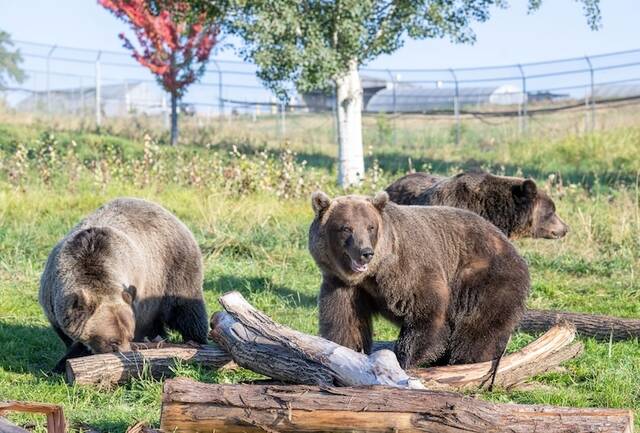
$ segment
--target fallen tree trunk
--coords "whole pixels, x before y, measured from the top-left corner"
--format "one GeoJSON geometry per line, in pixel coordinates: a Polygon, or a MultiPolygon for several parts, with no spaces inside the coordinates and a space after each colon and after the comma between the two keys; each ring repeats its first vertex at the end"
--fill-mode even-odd
{"type": "MultiPolygon", "coordinates": [[[[562,322],[519,351],[503,357],[496,372],[495,385],[508,389],[524,383],[533,376],[539,375],[554,369],[563,362],[578,356],[583,352],[583,345],[578,342],[573,343],[576,335],[575,327],[571,324],[562,322]]],[[[481,363],[456,365],[409,370],[409,374],[419,378],[427,389],[444,389],[457,390],[488,387],[491,381],[492,371],[492,361],[481,363]]]]}
{"type": "Polygon", "coordinates": [[[231,362],[231,357],[225,350],[214,344],[201,346],[184,344],[146,343],[134,343],[134,351],[130,352],[102,354],[70,359],[67,360],[66,369],[66,379],[69,384],[97,384],[108,387],[123,383],[134,377],[140,377],[145,374],[158,378],[171,374],[171,369],[177,360],[184,362],[201,364],[211,368],[219,368],[231,362]]]}
{"type": "Polygon", "coordinates": [[[237,292],[230,292],[218,299],[225,310],[214,314],[211,320],[211,337],[229,352],[236,363],[251,370],[285,382],[306,384],[351,386],[356,385],[389,385],[407,388],[423,388],[419,380],[410,378],[399,365],[394,353],[387,350],[380,350],[367,356],[320,337],[309,335],[275,323],[267,316],[254,308],[237,292]]]}
{"type": "MultiPolygon", "coordinates": [[[[409,370],[408,375],[399,367],[393,353],[384,349],[373,353],[368,357],[319,337],[308,335],[277,324],[265,315],[254,308],[237,292],[230,292],[219,299],[226,312],[215,313],[211,321],[211,337],[228,350],[239,365],[283,382],[314,385],[341,385],[345,386],[377,384],[418,387],[415,381],[408,382],[409,377],[417,378],[428,389],[458,389],[481,388],[490,385],[492,373],[492,362],[409,370]]],[[[575,338],[575,327],[565,323],[555,327],[535,341],[521,350],[503,358],[496,374],[496,384],[504,388],[510,388],[524,382],[533,376],[541,374],[555,368],[561,363],[582,353],[582,344],[572,342],[575,338]]],[[[384,347],[384,342],[376,345],[384,347]]]]}
{"type": "MultiPolygon", "coordinates": [[[[14,401],[9,401],[7,402],[0,402],[0,416],[2,416],[9,412],[21,412],[42,414],[46,416],[47,433],[66,433],[66,424],[62,407],[54,404],[14,401]]],[[[2,426],[0,423],[0,432],[4,433],[2,426]]],[[[22,430],[13,430],[16,432],[20,432],[22,430]]]]}
{"type": "Polygon", "coordinates": [[[605,341],[617,341],[635,338],[640,338],[640,319],[625,319],[611,316],[579,313],[572,313],[560,311],[548,310],[527,310],[524,317],[519,326],[520,331],[527,332],[540,332],[545,331],[557,324],[564,321],[574,324],[580,336],[591,337],[605,341]]]}
{"type": "Polygon", "coordinates": [[[305,386],[272,386],[204,384],[185,379],[176,379],[165,382],[161,415],[161,430],[179,433],[212,431],[221,432],[435,432],[455,433],[460,432],[493,432],[528,433],[532,432],[561,433],[631,433],[633,429],[633,412],[628,410],[563,408],[538,405],[496,404],[449,392],[420,390],[410,390],[378,386],[340,388],[305,386]]]}

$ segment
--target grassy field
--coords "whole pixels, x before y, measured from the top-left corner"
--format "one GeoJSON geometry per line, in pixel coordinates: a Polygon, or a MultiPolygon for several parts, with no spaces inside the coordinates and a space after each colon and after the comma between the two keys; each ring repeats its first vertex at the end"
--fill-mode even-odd
{"type": "MultiPolygon", "coordinates": [[[[216,298],[227,290],[240,290],[248,300],[278,321],[305,332],[317,333],[316,295],[321,277],[307,251],[307,229],[312,217],[308,196],[318,186],[335,195],[333,150],[325,146],[309,147],[297,141],[285,146],[266,142],[221,140],[173,149],[160,146],[140,132],[110,134],[85,128],[65,128],[0,120],[0,366],[0,398],[62,403],[75,431],[87,426],[101,432],[121,432],[136,421],[159,422],[161,382],[143,378],[112,390],[66,385],[61,377],[47,373],[63,352],[63,345],[49,328],[37,301],[38,279],[50,249],[81,217],[116,196],[136,196],[159,202],[179,216],[192,229],[202,249],[205,262],[205,293],[210,313],[218,309],[216,298]]],[[[640,219],[638,174],[640,170],[640,128],[622,126],[591,134],[488,142],[484,147],[472,143],[432,145],[420,142],[396,147],[372,140],[366,181],[357,192],[371,193],[406,171],[410,160],[416,169],[425,168],[444,174],[479,165],[500,172],[533,176],[555,198],[559,214],[572,226],[569,235],[560,241],[523,240],[516,243],[530,265],[532,280],[531,307],[612,314],[627,317],[640,317],[640,219]]],[[[566,370],[534,379],[543,386],[533,391],[484,393],[480,396],[494,401],[584,406],[630,407],[640,419],[640,346],[638,341],[605,344],[585,339],[585,355],[566,364],[566,370]]],[[[195,367],[176,365],[176,373],[209,382],[234,382],[252,375],[247,372],[211,372],[195,367]]],[[[376,339],[393,339],[398,331],[383,321],[376,322],[376,339]]],[[[535,337],[518,333],[512,340],[510,349],[517,349],[535,337]]],[[[35,431],[44,431],[40,420],[29,417],[12,417],[21,424],[35,423],[35,431]]]]}

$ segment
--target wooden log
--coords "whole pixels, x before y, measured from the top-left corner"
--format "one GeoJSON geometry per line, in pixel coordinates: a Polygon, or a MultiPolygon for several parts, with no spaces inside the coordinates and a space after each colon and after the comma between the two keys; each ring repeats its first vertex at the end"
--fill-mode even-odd
{"type": "Polygon", "coordinates": [[[7,402],[0,402],[0,416],[4,415],[9,412],[22,412],[44,414],[47,419],[47,433],[66,433],[66,424],[62,407],[54,404],[28,402],[14,401],[9,401],[7,402]]]}
{"type": "Polygon", "coordinates": [[[153,343],[134,343],[134,351],[130,352],[102,354],[70,359],[66,362],[66,379],[69,384],[94,384],[108,387],[125,382],[134,377],[140,377],[144,374],[149,374],[153,377],[158,378],[172,375],[171,370],[176,361],[191,363],[197,363],[212,368],[219,368],[229,363],[231,359],[230,355],[216,344],[204,345],[153,343]]]}
{"type": "MultiPolygon", "coordinates": [[[[573,343],[576,335],[575,326],[566,322],[562,322],[552,328],[536,340],[518,351],[502,358],[495,379],[495,385],[507,389],[520,385],[532,377],[553,370],[560,364],[581,354],[584,346],[578,342],[573,343]]],[[[492,371],[492,362],[413,369],[408,373],[420,379],[427,389],[442,389],[457,390],[488,387],[491,381],[492,371]]]]}
{"type": "Polygon", "coordinates": [[[227,350],[237,364],[275,379],[291,383],[350,386],[378,384],[409,388],[424,388],[419,380],[409,377],[399,365],[394,353],[388,350],[380,350],[368,356],[337,344],[321,337],[309,335],[275,323],[267,316],[253,307],[237,292],[230,292],[218,299],[226,311],[215,313],[211,320],[211,338],[227,350]]]}
{"type": "Polygon", "coordinates": [[[610,316],[580,313],[574,313],[550,310],[527,310],[524,317],[519,326],[519,329],[524,332],[542,332],[563,321],[573,323],[576,327],[578,335],[585,337],[592,337],[602,341],[618,341],[635,338],[640,338],[640,319],[627,319],[610,316]]]}
{"type": "Polygon", "coordinates": [[[176,379],[165,382],[161,415],[161,431],[178,433],[203,432],[235,433],[246,432],[427,432],[455,433],[460,432],[561,433],[631,433],[633,429],[633,412],[629,410],[563,408],[539,405],[496,404],[449,392],[421,390],[410,390],[380,386],[353,387],[277,386],[204,384],[186,379],[176,379]]]}
{"type": "MultiPolygon", "coordinates": [[[[408,375],[400,369],[393,353],[383,349],[367,357],[319,337],[308,335],[277,324],[265,315],[254,308],[238,292],[230,292],[219,299],[226,311],[214,314],[211,323],[211,337],[230,352],[237,364],[283,382],[314,385],[340,385],[347,386],[380,384],[421,388],[408,378],[418,378],[428,389],[469,389],[489,386],[492,373],[492,362],[411,370],[408,375]],[[393,377],[389,378],[390,371],[393,377]]],[[[541,374],[582,353],[582,344],[572,343],[575,338],[575,327],[565,323],[556,326],[537,340],[519,351],[502,358],[496,377],[496,384],[507,389],[520,384],[533,376],[541,374]]]]}

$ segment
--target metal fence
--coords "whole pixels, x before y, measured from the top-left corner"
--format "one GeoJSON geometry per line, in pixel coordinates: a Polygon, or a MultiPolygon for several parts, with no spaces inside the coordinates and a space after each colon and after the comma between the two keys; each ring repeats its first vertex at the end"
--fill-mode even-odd
{"type": "MultiPolygon", "coordinates": [[[[580,112],[584,119],[584,130],[593,130],[597,124],[597,109],[638,102],[640,98],[640,49],[557,60],[510,65],[439,69],[385,69],[361,68],[361,77],[363,85],[365,118],[379,119],[385,116],[392,120],[393,140],[397,140],[398,125],[403,118],[433,116],[450,121],[454,139],[460,141],[464,123],[475,121],[513,123],[517,134],[528,133],[531,118],[562,112],[580,112]]],[[[25,82],[4,90],[6,105],[18,112],[49,115],[68,115],[89,118],[98,125],[115,118],[134,116],[166,118],[169,108],[168,98],[148,71],[136,63],[127,52],[82,49],[23,41],[16,41],[24,60],[24,69],[28,77],[25,82]]],[[[281,102],[257,80],[254,65],[245,62],[222,60],[213,57],[202,79],[191,86],[181,105],[181,113],[198,118],[203,122],[240,119],[256,122],[266,118],[280,139],[292,132],[286,121],[302,126],[300,119],[321,116],[330,121],[334,105],[330,92],[295,94],[286,104],[281,102]]]]}

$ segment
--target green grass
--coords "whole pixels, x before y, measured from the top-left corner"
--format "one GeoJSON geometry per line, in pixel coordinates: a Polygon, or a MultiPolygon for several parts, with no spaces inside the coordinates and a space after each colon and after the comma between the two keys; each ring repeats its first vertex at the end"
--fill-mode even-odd
{"type": "MultiPolygon", "coordinates": [[[[141,138],[99,134],[88,131],[56,131],[52,137],[45,128],[0,124],[0,371],[0,399],[35,400],[62,404],[75,431],[86,424],[100,431],[119,432],[138,421],[159,425],[161,382],[145,378],[111,390],[66,385],[61,377],[46,373],[63,353],[63,345],[49,328],[37,302],[38,278],[51,247],[83,216],[111,198],[124,195],[142,197],[159,202],[178,215],[193,231],[205,255],[205,294],[210,314],[219,309],[217,298],[227,290],[238,290],[252,303],[279,322],[309,333],[317,333],[316,297],[321,277],[307,250],[307,230],[312,216],[307,193],[319,186],[336,193],[331,151],[287,156],[276,152],[267,157],[254,154],[252,145],[235,154],[225,142],[204,149],[198,145],[174,150],[143,143],[141,138]]],[[[534,175],[556,200],[559,214],[572,226],[569,235],[561,241],[523,240],[516,244],[530,265],[533,289],[528,305],[537,308],[554,308],[640,318],[640,213],[635,172],[639,167],[640,129],[622,128],[587,136],[544,141],[534,139],[501,143],[490,151],[455,146],[402,148],[393,152],[381,144],[372,151],[383,170],[371,171],[361,191],[368,193],[383,186],[398,172],[406,169],[407,159],[436,166],[444,174],[477,161],[484,165],[534,175]],[[549,180],[548,175],[556,171],[565,176],[549,180]],[[533,148],[551,152],[548,160],[533,148]]],[[[585,339],[585,354],[565,365],[567,371],[548,374],[534,380],[546,386],[530,391],[485,393],[480,396],[494,401],[633,408],[640,419],[640,346],[638,340],[608,344],[585,339]]],[[[249,372],[213,372],[199,367],[178,365],[176,373],[204,381],[231,383],[254,376],[249,372]]],[[[376,322],[376,339],[394,339],[398,330],[381,320],[376,322]]],[[[509,347],[514,351],[535,337],[518,333],[509,347]]],[[[23,425],[37,420],[37,431],[44,431],[36,417],[11,417],[23,425]]]]}

